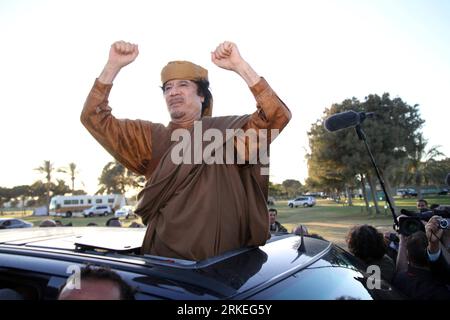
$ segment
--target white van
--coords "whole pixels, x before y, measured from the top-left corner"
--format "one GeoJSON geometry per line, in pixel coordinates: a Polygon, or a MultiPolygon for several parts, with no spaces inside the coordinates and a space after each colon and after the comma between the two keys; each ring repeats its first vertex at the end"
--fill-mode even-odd
{"type": "Polygon", "coordinates": [[[95,205],[83,211],[83,216],[85,217],[102,216],[106,216],[113,213],[113,212],[110,206],[108,205],[95,205]]]}
{"type": "Polygon", "coordinates": [[[115,211],[114,216],[117,217],[124,217],[127,219],[131,217],[135,217],[135,215],[133,211],[133,207],[128,205],[122,207],[118,210],[115,211]]]}

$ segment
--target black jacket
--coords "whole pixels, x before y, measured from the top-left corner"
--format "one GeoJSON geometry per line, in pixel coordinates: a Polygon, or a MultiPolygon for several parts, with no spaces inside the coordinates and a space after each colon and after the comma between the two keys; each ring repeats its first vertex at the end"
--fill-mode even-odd
{"type": "Polygon", "coordinates": [[[416,300],[450,300],[450,291],[444,283],[443,281],[437,281],[431,270],[417,268],[409,266],[407,272],[400,272],[395,275],[392,284],[400,291],[410,298],[416,300]]]}

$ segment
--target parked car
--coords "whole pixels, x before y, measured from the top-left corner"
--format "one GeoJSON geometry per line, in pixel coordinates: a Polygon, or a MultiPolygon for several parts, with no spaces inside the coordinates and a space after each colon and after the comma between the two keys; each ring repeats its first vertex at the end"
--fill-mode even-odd
{"type": "Polygon", "coordinates": [[[401,299],[402,297],[395,289],[382,279],[374,286],[373,274],[367,272],[369,267],[339,247],[329,242],[306,236],[302,237],[292,234],[273,236],[264,246],[244,248],[230,251],[203,261],[194,261],[139,254],[146,229],[137,228],[75,227],[71,228],[49,228],[44,234],[40,229],[5,230],[0,233],[0,288],[9,288],[30,299],[39,300],[56,300],[59,291],[73,272],[88,263],[109,268],[116,272],[130,285],[136,289],[135,299],[140,300],[166,299],[177,300],[215,300],[219,299],[256,300],[288,300],[379,299],[401,299]]]}
{"type": "Polygon", "coordinates": [[[124,217],[127,219],[131,217],[135,216],[132,206],[124,206],[119,209],[115,211],[114,216],[117,217],[124,217]]]}
{"type": "Polygon", "coordinates": [[[401,198],[406,198],[417,197],[418,194],[415,189],[410,188],[407,188],[403,189],[397,189],[397,195],[403,197],[401,198]]]}
{"type": "Polygon", "coordinates": [[[440,189],[442,190],[438,192],[438,195],[447,195],[449,192],[450,191],[446,188],[442,188],[444,189],[440,189]]]}
{"type": "Polygon", "coordinates": [[[110,206],[108,205],[95,205],[83,211],[84,218],[85,217],[102,216],[106,216],[113,213],[113,212],[110,206]]]}
{"type": "Polygon", "coordinates": [[[288,206],[291,208],[300,206],[305,207],[311,207],[315,205],[316,204],[316,200],[315,197],[309,196],[301,196],[293,200],[288,201],[288,206]]]}
{"type": "Polygon", "coordinates": [[[29,228],[33,227],[33,224],[23,220],[14,218],[0,218],[0,229],[6,229],[25,228],[29,228]]]}

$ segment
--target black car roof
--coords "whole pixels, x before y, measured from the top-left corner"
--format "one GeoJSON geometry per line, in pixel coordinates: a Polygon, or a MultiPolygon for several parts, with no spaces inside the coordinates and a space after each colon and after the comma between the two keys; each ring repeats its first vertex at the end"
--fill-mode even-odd
{"type": "Polygon", "coordinates": [[[140,247],[145,234],[145,228],[81,227],[54,227],[52,228],[37,228],[18,230],[4,230],[0,232],[0,253],[12,253],[23,256],[52,257],[53,260],[64,261],[72,261],[77,257],[81,257],[84,262],[95,258],[97,263],[101,261],[110,266],[123,270],[131,270],[127,266],[149,276],[157,282],[161,279],[181,285],[194,286],[199,286],[211,295],[220,298],[231,298],[280,280],[312,264],[329,251],[332,245],[326,241],[305,237],[302,245],[301,237],[290,234],[286,235],[273,236],[265,245],[258,248],[245,248],[229,252],[200,262],[136,254],[140,247]]]}

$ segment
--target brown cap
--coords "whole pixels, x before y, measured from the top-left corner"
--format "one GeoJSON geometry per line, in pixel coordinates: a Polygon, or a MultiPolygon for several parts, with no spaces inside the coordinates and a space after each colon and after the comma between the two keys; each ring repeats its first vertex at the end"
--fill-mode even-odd
{"type": "MultiPolygon", "coordinates": [[[[208,71],[204,68],[191,62],[187,61],[171,61],[162,69],[161,74],[161,80],[163,86],[167,81],[174,80],[190,80],[195,81],[200,80],[204,80],[208,81],[208,71]]],[[[205,107],[202,116],[212,116],[212,97],[211,97],[209,105],[205,107]]]]}

